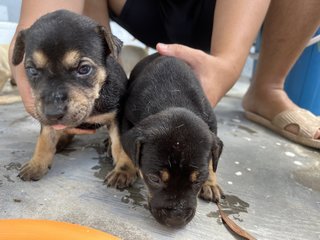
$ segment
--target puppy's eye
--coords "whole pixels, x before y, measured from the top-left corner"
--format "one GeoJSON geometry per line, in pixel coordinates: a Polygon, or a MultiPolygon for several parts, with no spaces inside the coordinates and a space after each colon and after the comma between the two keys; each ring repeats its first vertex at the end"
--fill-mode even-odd
{"type": "Polygon", "coordinates": [[[158,175],[152,174],[147,174],[147,179],[148,183],[154,187],[161,187],[163,185],[162,182],[162,181],[158,175]]]}
{"type": "Polygon", "coordinates": [[[33,76],[34,77],[38,75],[39,73],[39,72],[36,68],[32,67],[28,67],[27,66],[26,71],[29,76],[33,76]]]}
{"type": "Polygon", "coordinates": [[[91,73],[92,69],[93,68],[89,65],[81,65],[77,70],[77,72],[78,74],[83,76],[84,75],[89,75],[91,73]]]}

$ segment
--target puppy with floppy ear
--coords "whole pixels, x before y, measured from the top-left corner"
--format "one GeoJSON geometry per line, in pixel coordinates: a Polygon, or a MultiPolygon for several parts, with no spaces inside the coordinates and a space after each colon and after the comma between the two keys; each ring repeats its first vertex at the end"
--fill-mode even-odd
{"type": "MultiPolygon", "coordinates": [[[[21,170],[19,175],[22,180],[38,180],[47,172],[51,165],[57,148],[62,148],[71,141],[72,136],[66,134],[64,130],[55,130],[73,127],[94,129],[107,124],[112,143],[112,156],[119,166],[132,164],[123,151],[120,141],[118,126],[118,118],[120,105],[127,85],[127,77],[123,70],[116,60],[120,50],[122,42],[90,18],[64,10],[60,10],[48,14],[37,20],[30,28],[23,30],[19,33],[15,43],[12,62],[16,66],[24,60],[24,65],[35,101],[34,114],[41,124],[41,129],[33,157],[21,170]]],[[[120,180],[130,183],[136,178],[136,171],[130,174],[119,174],[120,180]]]]}
{"type": "Polygon", "coordinates": [[[149,193],[148,200],[151,213],[159,222],[169,226],[179,227],[188,223],[194,216],[197,203],[197,196],[209,201],[219,201],[222,192],[216,181],[216,171],[223,144],[217,135],[217,125],[214,113],[197,79],[190,68],[183,62],[175,58],[162,56],[155,54],[144,59],[134,68],[129,80],[128,94],[126,98],[121,129],[121,140],[124,150],[139,169],[149,193]]]}

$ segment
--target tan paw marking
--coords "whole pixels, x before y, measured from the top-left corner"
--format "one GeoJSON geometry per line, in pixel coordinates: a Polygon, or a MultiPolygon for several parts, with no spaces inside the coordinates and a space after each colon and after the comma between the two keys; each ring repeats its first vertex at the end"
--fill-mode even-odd
{"type": "Polygon", "coordinates": [[[37,164],[35,164],[31,161],[29,161],[22,167],[18,176],[19,177],[24,181],[32,181],[30,180],[36,181],[41,179],[48,171],[48,170],[50,167],[37,164]]]}
{"type": "Polygon", "coordinates": [[[207,201],[219,202],[221,198],[224,198],[224,195],[222,190],[218,184],[217,183],[216,178],[216,174],[211,170],[209,170],[209,176],[207,181],[202,185],[199,195],[199,197],[207,201]]]}
{"type": "Polygon", "coordinates": [[[112,187],[120,189],[128,187],[134,183],[137,178],[137,171],[125,166],[119,169],[114,169],[109,173],[107,175],[105,179],[105,183],[106,183],[108,187],[112,187]]]}

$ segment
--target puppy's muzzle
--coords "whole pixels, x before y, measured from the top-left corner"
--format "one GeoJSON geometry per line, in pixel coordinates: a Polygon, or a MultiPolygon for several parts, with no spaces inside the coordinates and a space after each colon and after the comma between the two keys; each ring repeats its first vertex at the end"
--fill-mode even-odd
{"type": "Polygon", "coordinates": [[[195,208],[177,208],[167,209],[169,208],[153,209],[151,207],[151,212],[152,214],[156,219],[159,223],[166,225],[170,227],[182,227],[184,226],[191,221],[195,214],[195,208]]]}
{"type": "Polygon", "coordinates": [[[44,115],[47,119],[49,121],[54,123],[60,120],[64,117],[67,112],[67,101],[68,97],[66,92],[62,92],[61,91],[57,92],[54,92],[48,95],[44,96],[43,97],[43,106],[42,104],[43,109],[42,110],[44,115]]]}

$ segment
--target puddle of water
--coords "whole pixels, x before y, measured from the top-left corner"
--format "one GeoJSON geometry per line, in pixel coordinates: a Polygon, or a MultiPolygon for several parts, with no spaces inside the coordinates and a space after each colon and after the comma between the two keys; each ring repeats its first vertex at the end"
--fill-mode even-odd
{"type": "Polygon", "coordinates": [[[21,167],[21,163],[15,162],[11,162],[7,165],[4,165],[4,168],[7,170],[14,170],[19,171],[21,167]]]}
{"type": "Polygon", "coordinates": [[[67,147],[66,148],[62,148],[64,149],[56,153],[57,154],[63,155],[68,157],[69,156],[71,155],[69,154],[75,151],[79,150],[79,148],[75,148],[67,147]]]}
{"type": "Polygon", "coordinates": [[[99,165],[97,165],[91,168],[93,170],[97,170],[101,169],[101,166],[99,165]]]}
{"type": "MultiPolygon", "coordinates": [[[[240,216],[240,213],[247,213],[247,209],[248,209],[250,205],[246,202],[234,195],[225,195],[225,199],[221,201],[220,205],[222,210],[228,215],[232,215],[233,219],[240,222],[243,222],[243,220],[240,216]]],[[[215,211],[217,212],[211,212],[207,214],[207,217],[210,217],[217,218],[217,222],[218,224],[222,224],[220,220],[219,213],[219,211],[215,211]]]]}
{"type": "Polygon", "coordinates": [[[144,185],[141,180],[137,180],[140,181],[136,183],[135,186],[130,187],[124,190],[125,191],[127,192],[126,195],[121,198],[121,202],[128,204],[130,203],[131,204],[134,206],[138,206],[143,207],[148,210],[148,205],[146,197],[147,193],[145,189],[144,185]]]}
{"type": "Polygon", "coordinates": [[[247,207],[248,209],[250,205],[246,202],[234,195],[225,195],[226,198],[221,202],[221,206],[224,211],[228,210],[229,212],[230,210],[230,214],[238,214],[242,212],[248,213],[247,212],[247,207]]]}
{"type": "MultiPolygon", "coordinates": [[[[134,207],[138,206],[140,207],[144,207],[145,209],[149,209],[148,206],[146,196],[147,196],[147,192],[141,179],[138,179],[136,183],[132,186],[123,190],[119,190],[125,194],[121,197],[121,202],[133,205],[134,207]]],[[[94,176],[100,179],[104,180],[106,176],[113,168],[112,162],[113,162],[112,158],[107,156],[107,149],[105,145],[106,144],[93,144],[88,147],[91,147],[95,149],[98,155],[97,157],[96,157],[91,158],[98,161],[97,165],[94,166],[90,169],[94,170],[98,171],[94,172],[94,176]]]]}
{"type": "Polygon", "coordinates": [[[107,154],[105,145],[101,143],[102,144],[93,144],[88,147],[90,147],[96,150],[96,151],[98,155],[99,156],[91,158],[94,160],[98,160],[98,164],[92,167],[91,169],[94,170],[99,170],[95,172],[94,171],[94,176],[100,179],[102,179],[104,180],[107,174],[108,173],[113,169],[112,162],[113,162],[112,158],[108,157],[107,154]]]}
{"type": "Polygon", "coordinates": [[[9,182],[14,183],[14,182],[10,177],[9,175],[3,175],[7,180],[9,182]]]}
{"type": "Polygon", "coordinates": [[[94,176],[100,179],[104,180],[107,174],[108,173],[113,169],[112,162],[113,161],[107,161],[107,159],[105,158],[100,158],[99,156],[98,160],[98,164],[91,168],[93,170],[99,170],[95,172],[94,171],[94,176]]]}
{"type": "MultiPolygon", "coordinates": [[[[81,147],[71,146],[66,146],[63,150],[58,152],[57,154],[66,155],[64,156],[69,156],[69,154],[76,151],[80,151],[85,149],[88,148],[92,148],[97,152],[99,156],[102,155],[104,155],[106,151],[106,147],[105,144],[101,143],[92,143],[81,147]]],[[[74,140],[73,140],[72,143],[76,141],[74,140]]]]}
{"type": "Polygon", "coordinates": [[[320,164],[318,163],[313,166],[306,168],[299,169],[293,172],[293,177],[295,181],[302,185],[315,191],[316,191],[320,192],[320,164]]]}
{"type": "Polygon", "coordinates": [[[219,218],[219,216],[220,216],[218,211],[214,212],[210,212],[205,216],[212,218],[219,218]]]}
{"type": "MultiPolygon", "coordinates": [[[[119,191],[125,194],[121,197],[121,202],[128,204],[130,204],[134,207],[139,206],[139,207],[143,207],[148,210],[148,206],[146,196],[147,196],[147,192],[141,179],[138,179],[133,186],[127,188],[119,191]]],[[[98,165],[94,166],[90,169],[99,171],[94,172],[94,176],[100,179],[104,180],[108,172],[109,173],[113,168],[112,164],[112,159],[109,158],[109,160],[106,156],[102,156],[98,158],[98,165]]]]}

